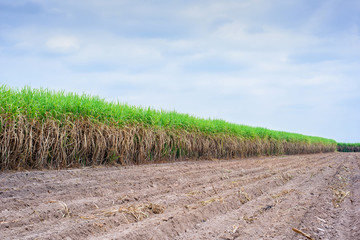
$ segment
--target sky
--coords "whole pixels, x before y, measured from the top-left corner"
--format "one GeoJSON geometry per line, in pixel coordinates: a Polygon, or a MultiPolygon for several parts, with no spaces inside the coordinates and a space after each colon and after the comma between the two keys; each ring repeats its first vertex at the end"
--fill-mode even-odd
{"type": "Polygon", "coordinates": [[[97,95],[107,100],[164,110],[174,110],[203,118],[220,119],[235,123],[334,139],[339,142],[360,142],[360,1],[356,0],[229,0],[225,1],[203,0],[142,0],[0,0],[0,83],[17,89],[26,86],[97,95]]]}

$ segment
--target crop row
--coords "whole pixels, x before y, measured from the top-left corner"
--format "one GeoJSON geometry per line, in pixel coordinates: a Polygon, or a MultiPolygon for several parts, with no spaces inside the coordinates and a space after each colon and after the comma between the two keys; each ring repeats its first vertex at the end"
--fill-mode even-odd
{"type": "Polygon", "coordinates": [[[360,143],[337,143],[337,151],[342,152],[360,152],[360,143]]]}
{"type": "Polygon", "coordinates": [[[52,168],[61,168],[80,165],[91,165],[113,163],[128,164],[153,162],[192,158],[227,158],[266,155],[311,153],[335,151],[336,144],[334,140],[266,129],[229,123],[222,120],[202,119],[186,114],[180,114],[173,111],[156,110],[149,108],[136,107],[118,103],[108,102],[98,97],[39,89],[24,88],[19,90],[0,85],[0,169],[39,168],[47,167],[52,168]]]}

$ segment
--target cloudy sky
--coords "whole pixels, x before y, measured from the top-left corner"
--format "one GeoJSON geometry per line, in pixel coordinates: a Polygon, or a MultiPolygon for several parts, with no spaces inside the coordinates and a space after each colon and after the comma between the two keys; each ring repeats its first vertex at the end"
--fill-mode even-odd
{"type": "Polygon", "coordinates": [[[0,83],[13,87],[30,86],[98,95],[108,100],[181,112],[208,118],[219,118],[231,122],[330,138],[343,142],[360,142],[360,1],[356,0],[229,0],[225,1],[203,0],[142,0],[0,0],[0,83]]]}

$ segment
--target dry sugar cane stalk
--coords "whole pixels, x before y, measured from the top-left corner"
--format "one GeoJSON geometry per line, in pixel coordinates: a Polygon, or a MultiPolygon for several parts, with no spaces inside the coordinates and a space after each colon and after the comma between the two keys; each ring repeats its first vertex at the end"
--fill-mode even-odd
{"type": "Polygon", "coordinates": [[[311,240],[316,240],[310,236],[310,235],[305,233],[298,229],[294,228],[292,228],[293,231],[300,234],[304,236],[308,239],[311,240]]]}

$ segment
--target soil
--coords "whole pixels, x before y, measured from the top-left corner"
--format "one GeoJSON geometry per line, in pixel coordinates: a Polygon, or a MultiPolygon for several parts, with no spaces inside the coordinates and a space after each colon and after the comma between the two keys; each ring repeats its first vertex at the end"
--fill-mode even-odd
{"type": "Polygon", "coordinates": [[[360,239],[360,153],[327,153],[323,154],[266,157],[232,160],[214,160],[181,162],[123,167],[119,166],[74,169],[0,173],[0,239],[168,239],[308,239],[360,239]]]}

